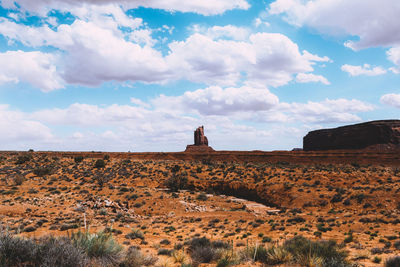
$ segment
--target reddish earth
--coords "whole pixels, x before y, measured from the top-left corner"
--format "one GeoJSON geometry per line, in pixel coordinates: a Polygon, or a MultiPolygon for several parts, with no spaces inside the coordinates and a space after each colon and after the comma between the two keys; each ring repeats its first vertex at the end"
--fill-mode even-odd
{"type": "Polygon", "coordinates": [[[249,243],[275,242],[279,243],[298,234],[314,239],[333,239],[340,243],[344,241],[352,260],[368,266],[380,266],[372,262],[372,258],[377,256],[383,259],[400,252],[400,154],[396,152],[349,151],[308,152],[296,151],[258,152],[221,151],[209,153],[150,153],[0,152],[0,220],[2,227],[25,236],[40,236],[48,234],[64,235],[69,231],[84,229],[85,223],[92,230],[110,228],[119,242],[128,245],[136,245],[151,253],[156,253],[161,248],[171,249],[177,243],[182,243],[187,238],[198,236],[232,241],[237,248],[249,243]],[[166,189],[165,182],[173,176],[187,179],[186,189],[173,193],[166,189]],[[126,237],[133,230],[142,231],[144,239],[126,237]],[[95,161],[105,157],[105,167],[95,168],[95,161]],[[82,155],[83,161],[78,163],[73,159],[82,155]]]}

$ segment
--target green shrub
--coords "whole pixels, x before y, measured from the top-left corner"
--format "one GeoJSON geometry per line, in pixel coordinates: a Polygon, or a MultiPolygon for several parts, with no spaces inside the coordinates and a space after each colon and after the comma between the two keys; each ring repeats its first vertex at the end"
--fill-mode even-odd
{"type": "Polygon", "coordinates": [[[96,168],[104,168],[105,166],[105,161],[102,159],[97,159],[94,166],[96,168]]]}
{"type": "Polygon", "coordinates": [[[30,155],[20,155],[22,156],[18,156],[16,161],[15,164],[23,164],[31,160],[32,158],[32,156],[30,155]]]}
{"type": "Polygon", "coordinates": [[[320,258],[323,262],[323,266],[330,266],[330,262],[333,261],[339,264],[346,264],[342,266],[347,266],[346,258],[348,254],[345,250],[337,245],[335,241],[312,241],[305,238],[301,236],[297,236],[289,240],[284,243],[283,248],[290,253],[293,257],[295,262],[299,263],[303,262],[305,258],[310,260],[314,259],[316,260],[320,258]]]}
{"type": "Polygon", "coordinates": [[[142,231],[138,229],[132,229],[131,232],[126,235],[125,234],[125,238],[130,239],[142,239],[142,240],[144,239],[144,235],[142,231]]]}
{"type": "Polygon", "coordinates": [[[70,235],[70,239],[75,246],[84,250],[89,258],[97,260],[107,265],[108,264],[110,265],[115,264],[118,262],[121,256],[122,246],[117,243],[112,237],[111,233],[100,232],[91,234],[88,232],[84,232],[78,231],[70,235]]]}
{"type": "Polygon", "coordinates": [[[240,255],[243,260],[253,260],[263,262],[267,262],[267,251],[265,247],[263,246],[247,246],[245,249],[240,252],[240,255]]]}
{"type": "Polygon", "coordinates": [[[382,259],[380,257],[376,256],[372,259],[372,262],[376,263],[380,263],[382,259]]]}
{"type": "Polygon", "coordinates": [[[181,174],[173,174],[171,177],[166,180],[165,185],[168,188],[172,191],[175,192],[179,190],[187,188],[188,182],[188,178],[185,176],[181,174]]]}
{"type": "Polygon", "coordinates": [[[82,156],[76,156],[75,158],[74,156],[74,161],[75,163],[79,163],[83,161],[84,157],[82,156]]]}

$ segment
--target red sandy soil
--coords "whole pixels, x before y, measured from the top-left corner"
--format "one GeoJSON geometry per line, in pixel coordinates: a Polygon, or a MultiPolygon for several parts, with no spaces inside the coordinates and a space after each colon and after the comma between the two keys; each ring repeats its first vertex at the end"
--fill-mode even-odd
{"type": "Polygon", "coordinates": [[[301,235],[313,239],[333,239],[341,244],[352,232],[352,241],[348,238],[345,244],[350,253],[349,258],[366,266],[382,266],[372,263],[372,258],[377,255],[383,259],[399,253],[400,245],[400,161],[398,152],[348,151],[311,152],[289,152],[285,151],[269,152],[236,152],[223,151],[211,153],[154,153],[0,152],[0,222],[2,227],[23,236],[38,237],[49,234],[66,235],[68,231],[83,229],[85,224],[93,231],[109,228],[121,244],[139,246],[144,251],[155,254],[161,248],[173,249],[174,245],[196,236],[205,236],[213,240],[231,241],[237,249],[249,244],[260,244],[281,243],[295,235],[301,235]],[[172,176],[187,177],[188,189],[173,193],[167,190],[165,183],[172,176]],[[141,230],[145,239],[130,239],[125,236],[134,230],[141,230]],[[95,160],[106,156],[105,168],[94,168],[95,160]],[[83,156],[84,160],[78,164],[73,160],[77,156],[83,156]],[[22,157],[27,157],[25,162],[17,162],[22,157]]]}

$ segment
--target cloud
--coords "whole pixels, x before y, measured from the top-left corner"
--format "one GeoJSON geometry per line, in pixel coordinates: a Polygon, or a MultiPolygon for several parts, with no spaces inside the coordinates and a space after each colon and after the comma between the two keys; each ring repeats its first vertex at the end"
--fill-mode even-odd
{"type": "Polygon", "coordinates": [[[384,94],[380,99],[381,103],[400,109],[400,94],[384,94]]]}
{"type": "Polygon", "coordinates": [[[8,51],[0,54],[0,83],[15,82],[13,83],[24,82],[29,83],[45,92],[57,89],[63,88],[63,82],[56,69],[55,63],[56,59],[53,55],[36,51],[32,52],[26,52],[18,50],[19,51],[8,51]]]}
{"type": "Polygon", "coordinates": [[[246,0],[196,0],[192,1],[170,0],[88,0],[37,0],[33,1],[29,0],[2,0],[1,5],[6,8],[17,9],[17,4],[23,11],[27,11],[39,14],[43,16],[53,9],[56,9],[68,11],[72,8],[81,8],[90,5],[103,6],[112,4],[121,6],[125,9],[133,9],[139,7],[162,9],[173,12],[175,11],[184,12],[191,12],[206,15],[214,15],[221,14],[229,10],[238,9],[242,9],[247,10],[250,6],[246,0]]]}
{"type": "Polygon", "coordinates": [[[225,87],[212,86],[193,91],[189,91],[177,96],[169,96],[161,95],[147,101],[131,97],[132,106],[115,104],[104,106],[81,103],[75,103],[65,108],[40,109],[34,112],[23,112],[11,111],[8,106],[0,106],[0,128],[5,129],[0,135],[0,142],[5,149],[15,148],[26,149],[31,147],[35,149],[133,151],[161,151],[160,146],[165,151],[179,151],[192,142],[192,132],[198,125],[205,125],[212,145],[219,149],[245,149],[282,148],[282,145],[273,143],[277,136],[294,146],[300,139],[305,130],[301,123],[322,124],[353,122],[362,120],[357,114],[372,110],[373,106],[358,100],[337,99],[303,103],[288,103],[282,102],[264,86],[250,83],[240,87],[225,87]],[[53,134],[51,129],[57,129],[61,127],[67,130],[62,133],[53,134]],[[33,139],[35,146],[31,145],[33,139]]]}
{"type": "MultiPolygon", "coordinates": [[[[196,82],[204,82],[208,84],[215,84],[225,86],[232,86],[236,85],[238,81],[244,78],[248,80],[262,83],[273,86],[279,86],[284,85],[293,79],[292,75],[297,73],[313,71],[312,65],[314,59],[310,59],[310,53],[304,54],[300,53],[297,45],[284,35],[273,33],[258,33],[250,35],[248,42],[241,41],[213,39],[203,34],[195,33],[183,41],[176,41],[169,44],[170,52],[166,59],[171,67],[173,66],[180,78],[196,82]]],[[[319,61],[320,57],[315,56],[319,61]]]]}
{"type": "Polygon", "coordinates": [[[0,128],[2,129],[0,132],[0,149],[7,149],[9,144],[13,144],[15,148],[20,148],[27,149],[27,144],[33,144],[37,141],[45,140],[49,140],[53,139],[53,135],[48,127],[38,121],[27,119],[24,113],[17,111],[10,110],[9,105],[0,105],[0,128]]]}
{"type": "Polygon", "coordinates": [[[162,110],[179,111],[183,113],[189,113],[194,112],[197,114],[208,116],[213,115],[223,116],[228,115],[234,115],[240,113],[267,110],[278,104],[279,100],[277,96],[269,92],[268,88],[254,88],[249,86],[245,86],[238,88],[233,87],[223,88],[217,86],[213,86],[203,89],[199,89],[192,92],[188,91],[181,96],[174,97],[162,95],[152,101],[153,105],[157,108],[162,110]]]}
{"type": "MultiPolygon", "coordinates": [[[[58,48],[61,59],[57,67],[61,76],[66,84],[77,84],[91,86],[97,86],[108,81],[115,81],[120,82],[127,81],[151,83],[165,83],[178,80],[185,80],[213,85],[226,86],[235,86],[243,80],[258,82],[273,86],[285,85],[292,80],[295,74],[314,71],[312,65],[316,62],[327,62],[330,58],[313,55],[306,51],[300,52],[297,45],[284,35],[273,33],[259,33],[251,34],[245,29],[228,25],[223,27],[217,26],[204,30],[204,34],[195,33],[182,41],[173,41],[168,45],[169,51],[165,56],[153,47],[156,42],[151,36],[151,30],[146,28],[142,29],[142,22],[132,18],[121,15],[109,16],[106,10],[98,9],[91,16],[82,11],[81,19],[76,19],[71,25],[62,24],[54,29],[46,25],[37,27],[18,24],[10,20],[4,19],[0,20],[0,33],[10,40],[20,42],[26,46],[35,48],[50,47],[58,48]],[[129,32],[125,32],[120,29],[121,24],[133,26],[129,32]]],[[[115,10],[110,10],[111,14],[120,14],[115,10]]],[[[45,92],[52,89],[46,87],[45,92]]]]}
{"type": "Polygon", "coordinates": [[[311,73],[298,73],[296,77],[296,81],[300,83],[318,82],[320,82],[326,85],[329,85],[330,83],[326,78],[320,75],[316,75],[311,73]]]}
{"type": "Polygon", "coordinates": [[[398,74],[400,73],[400,46],[397,46],[390,49],[386,52],[387,58],[397,66],[395,67],[390,68],[390,69],[393,73],[398,74]]]}
{"type": "Polygon", "coordinates": [[[281,103],[279,109],[283,112],[287,112],[291,115],[292,119],[308,123],[340,123],[361,121],[361,118],[354,114],[355,113],[366,112],[374,109],[373,105],[354,99],[350,100],[344,99],[327,99],[320,102],[314,102],[310,101],[306,103],[281,103]]]}
{"type": "MultiPolygon", "coordinates": [[[[142,46],[139,44],[127,41],[118,29],[118,25],[113,19],[107,24],[109,28],[105,27],[101,27],[95,23],[77,19],[70,25],[65,24],[60,25],[55,32],[47,26],[35,27],[31,27],[22,25],[3,19],[0,23],[0,32],[9,39],[22,42],[24,45],[34,47],[51,46],[62,50],[63,60],[60,60],[63,78],[66,83],[96,86],[106,81],[128,81],[126,80],[149,82],[157,82],[165,80],[168,75],[168,67],[160,52],[147,45],[142,46]]],[[[50,87],[48,86],[43,88],[44,91],[61,88],[57,86],[50,87]]],[[[55,72],[55,68],[50,69],[55,72]]]]}
{"type": "Polygon", "coordinates": [[[380,66],[376,67],[372,67],[368,64],[364,64],[363,66],[350,65],[346,64],[341,67],[342,72],[343,71],[349,73],[350,76],[358,76],[362,75],[371,76],[376,76],[385,74],[387,71],[381,67],[380,66]]]}
{"type": "Polygon", "coordinates": [[[298,26],[306,26],[314,28],[321,32],[333,35],[348,35],[358,37],[358,41],[350,40],[345,45],[355,50],[382,46],[386,47],[400,44],[400,36],[397,34],[400,30],[400,22],[397,17],[400,12],[400,2],[396,0],[366,1],[364,0],[340,1],[336,0],[316,0],[312,1],[288,0],[277,0],[270,4],[269,11],[270,14],[284,14],[287,21],[292,24],[298,26]]]}
{"type": "Polygon", "coordinates": [[[231,25],[219,26],[215,26],[207,28],[199,26],[198,24],[191,28],[193,28],[194,32],[202,34],[207,36],[214,40],[217,39],[231,39],[239,41],[247,40],[250,34],[250,30],[246,28],[242,27],[238,27],[231,25]]]}

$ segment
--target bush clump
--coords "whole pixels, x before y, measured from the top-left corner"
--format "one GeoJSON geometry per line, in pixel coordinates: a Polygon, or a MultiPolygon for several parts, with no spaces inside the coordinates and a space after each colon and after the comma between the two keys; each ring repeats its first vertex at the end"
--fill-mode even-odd
{"type": "Polygon", "coordinates": [[[395,257],[391,257],[386,260],[384,266],[387,267],[396,267],[400,266],[400,256],[393,256],[395,257]]]}
{"type": "Polygon", "coordinates": [[[142,254],[140,250],[135,247],[129,247],[123,260],[120,264],[120,267],[135,267],[150,266],[154,265],[157,261],[157,257],[150,255],[146,255],[142,254]]]}
{"type": "Polygon", "coordinates": [[[97,168],[104,168],[105,166],[105,161],[103,159],[100,159],[96,160],[94,167],[97,168]]]}
{"type": "Polygon", "coordinates": [[[94,259],[93,258],[100,262],[111,265],[116,264],[120,260],[121,256],[122,246],[117,243],[112,237],[111,233],[100,232],[92,234],[85,232],[79,231],[71,234],[70,238],[73,244],[77,247],[83,249],[90,259],[94,259]]]}
{"type": "Polygon", "coordinates": [[[22,238],[13,236],[8,233],[0,233],[0,266],[55,266],[66,267],[73,266],[82,267],[87,265],[87,258],[82,250],[74,246],[68,238],[59,238],[49,237],[36,240],[22,238]]]}
{"type": "Polygon", "coordinates": [[[188,178],[185,176],[181,174],[176,174],[174,173],[171,177],[166,180],[165,185],[165,186],[173,192],[177,192],[177,191],[182,189],[186,189],[188,184],[188,178]]]}
{"type": "Polygon", "coordinates": [[[208,238],[203,237],[201,238],[194,238],[188,242],[189,247],[188,250],[190,256],[194,262],[199,263],[209,263],[214,260],[218,260],[221,256],[221,251],[232,248],[230,244],[220,241],[215,241],[211,242],[208,238]]]}
{"type": "Polygon", "coordinates": [[[30,161],[32,158],[32,156],[30,155],[20,155],[22,156],[18,156],[16,160],[15,164],[23,164],[30,161]]]}
{"type": "Polygon", "coordinates": [[[319,262],[321,266],[325,267],[330,266],[351,266],[346,260],[348,253],[333,240],[325,241],[312,241],[307,239],[302,236],[297,236],[283,243],[283,248],[291,254],[295,262],[302,265],[307,266],[311,265],[313,262],[318,263],[319,262]]]}
{"type": "Polygon", "coordinates": [[[77,163],[81,163],[83,161],[84,157],[82,156],[78,156],[74,157],[74,162],[77,163]]]}
{"type": "Polygon", "coordinates": [[[52,173],[53,169],[51,166],[44,166],[42,167],[38,167],[33,170],[33,173],[38,176],[42,177],[43,176],[48,175],[52,173]]]}

